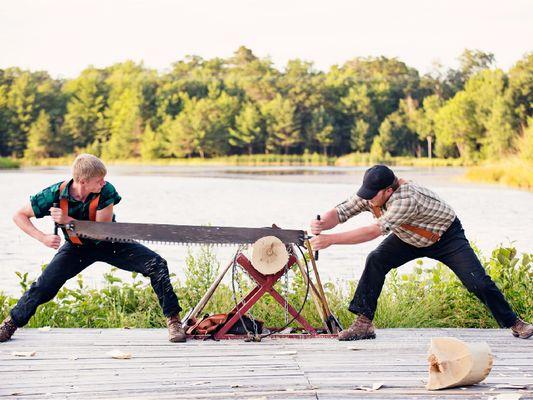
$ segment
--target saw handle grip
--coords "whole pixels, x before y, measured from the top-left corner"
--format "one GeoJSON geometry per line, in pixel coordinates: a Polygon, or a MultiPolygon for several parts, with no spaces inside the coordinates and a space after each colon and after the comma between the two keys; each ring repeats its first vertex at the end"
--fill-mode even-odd
{"type": "MultiPolygon", "coordinates": [[[[315,251],[314,256],[315,260],[319,261],[318,260],[319,256],[319,252],[317,251],[315,251]]],[[[316,218],[319,222],[321,220],[321,216],[318,214],[316,218]]]]}
{"type": "MultiPolygon", "coordinates": [[[[59,227],[57,223],[54,222],[54,235],[58,235],[58,231],[59,227]]],[[[58,208],[60,207],[59,203],[54,202],[53,205],[54,208],[58,208]]]]}

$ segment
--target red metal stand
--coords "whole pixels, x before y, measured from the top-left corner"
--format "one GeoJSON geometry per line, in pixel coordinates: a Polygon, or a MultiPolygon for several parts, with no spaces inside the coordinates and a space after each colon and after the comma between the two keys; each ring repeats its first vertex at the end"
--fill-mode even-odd
{"type": "Polygon", "coordinates": [[[306,319],[299,315],[297,310],[292,307],[273,287],[277,281],[281,278],[286,270],[287,266],[292,266],[297,260],[294,255],[291,255],[287,264],[284,268],[275,274],[271,275],[264,275],[254,268],[248,258],[241,253],[237,257],[236,261],[249,275],[257,284],[233,309],[229,314],[234,314],[222,327],[214,336],[215,339],[222,339],[226,338],[228,332],[231,328],[239,319],[239,315],[244,315],[265,293],[269,293],[280,305],[289,312],[302,327],[308,331],[311,336],[317,336],[317,331],[309,323],[306,319]]]}

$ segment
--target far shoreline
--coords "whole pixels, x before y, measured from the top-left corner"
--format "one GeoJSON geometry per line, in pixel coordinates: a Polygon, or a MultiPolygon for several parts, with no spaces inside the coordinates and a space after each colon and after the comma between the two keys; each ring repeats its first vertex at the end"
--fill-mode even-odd
{"type": "MultiPolygon", "coordinates": [[[[381,160],[374,160],[368,153],[354,153],[339,157],[328,157],[316,154],[292,155],[266,154],[240,155],[212,158],[165,159],[145,160],[138,158],[122,160],[104,160],[108,166],[155,167],[215,167],[270,167],[291,168],[320,167],[341,168],[359,167],[364,168],[377,163],[383,163],[395,167],[434,168],[466,168],[464,173],[459,180],[487,184],[497,184],[506,187],[529,191],[533,191],[533,163],[516,158],[510,158],[495,162],[480,163],[475,165],[460,159],[451,159],[404,157],[392,157],[381,160]]],[[[0,170],[5,171],[27,167],[69,167],[75,155],[66,157],[35,160],[4,158],[0,158],[0,170]]]]}

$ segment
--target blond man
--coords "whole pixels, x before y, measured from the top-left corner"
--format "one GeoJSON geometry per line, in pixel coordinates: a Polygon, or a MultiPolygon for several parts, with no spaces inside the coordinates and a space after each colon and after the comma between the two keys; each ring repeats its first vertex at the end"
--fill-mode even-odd
{"type": "Polygon", "coordinates": [[[104,180],[107,173],[105,165],[99,158],[89,154],[81,154],[75,160],[72,167],[72,179],[51,185],[30,198],[30,202],[15,213],[13,220],[20,229],[46,246],[59,250],[39,277],[23,295],[0,327],[0,343],[9,340],[17,328],[25,326],[34,314],[39,306],[53,299],[65,282],[78,274],[96,261],[102,261],[124,270],[137,272],[149,278],[167,321],[169,332],[169,340],[173,342],[182,342],[187,339],[181,324],[179,314],[181,310],[177,297],[173,290],[166,261],[153,251],[138,243],[119,243],[81,239],[63,230],[66,241],[61,247],[60,235],[45,233],[36,228],[30,218],[41,218],[49,214],[56,224],[63,225],[75,220],[91,220],[99,222],[111,222],[115,220],[114,207],[122,199],[112,184],[104,180]]]}

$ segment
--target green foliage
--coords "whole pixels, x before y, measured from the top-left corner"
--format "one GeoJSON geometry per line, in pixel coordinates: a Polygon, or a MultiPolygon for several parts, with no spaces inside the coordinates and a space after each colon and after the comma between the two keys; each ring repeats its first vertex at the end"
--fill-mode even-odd
{"type": "Polygon", "coordinates": [[[20,163],[19,161],[8,158],[6,158],[0,157],[0,169],[15,169],[20,167],[20,163]]]}
{"type": "Polygon", "coordinates": [[[361,132],[355,143],[352,138],[352,149],[363,151],[368,150],[369,140],[369,134],[376,129],[377,118],[367,84],[364,83],[355,85],[349,89],[347,95],[341,99],[343,110],[349,116],[353,117],[355,124],[363,122],[367,125],[365,130],[361,132]],[[353,146],[357,144],[357,148],[353,146]]]}
{"type": "Polygon", "coordinates": [[[296,108],[289,99],[285,99],[278,93],[274,99],[263,106],[262,111],[267,124],[266,152],[278,151],[280,149],[284,149],[284,154],[288,154],[289,149],[297,144],[301,140],[295,118],[296,108]]]}
{"type": "Polygon", "coordinates": [[[512,142],[516,139],[514,123],[514,117],[512,107],[507,97],[498,96],[492,106],[490,116],[485,125],[487,130],[485,139],[481,140],[483,155],[488,159],[498,160],[507,156],[514,151],[512,142]]]}
{"type": "Polygon", "coordinates": [[[57,144],[54,133],[51,126],[49,117],[44,110],[41,110],[38,118],[30,127],[28,134],[28,141],[27,146],[24,152],[24,156],[29,159],[35,159],[51,157],[54,154],[57,144]]]}
{"type": "Polygon", "coordinates": [[[141,65],[128,61],[111,67],[105,80],[105,85],[109,86],[109,94],[107,100],[107,107],[104,113],[105,125],[100,141],[104,143],[102,150],[102,157],[109,159],[121,159],[140,156],[139,146],[144,123],[145,110],[150,108],[150,90],[154,73],[141,65]]]}
{"type": "Polygon", "coordinates": [[[143,160],[154,160],[162,157],[164,151],[165,143],[161,135],[157,132],[153,131],[149,124],[148,124],[145,129],[141,139],[140,148],[140,155],[143,160]]]}
{"type": "Polygon", "coordinates": [[[10,118],[8,124],[7,147],[13,155],[20,156],[26,147],[28,133],[35,113],[37,85],[32,78],[31,74],[27,72],[14,74],[7,97],[7,101],[5,102],[6,112],[10,118]]]}
{"type": "MultiPolygon", "coordinates": [[[[396,328],[463,327],[490,328],[498,327],[490,313],[475,296],[466,290],[450,269],[441,264],[428,267],[419,261],[413,272],[404,275],[394,269],[387,277],[384,289],[379,299],[375,322],[378,327],[396,328]]],[[[113,274],[113,270],[105,275],[106,285],[100,290],[91,289],[85,286],[81,274],[77,278],[77,286],[73,288],[62,288],[55,299],[41,306],[29,323],[29,327],[49,326],[58,327],[88,327],[107,328],[128,327],[149,328],[166,326],[156,297],[146,280],[140,280],[134,272],[131,283],[124,282],[113,274]]],[[[530,295],[533,290],[533,254],[527,253],[519,255],[514,247],[502,247],[495,249],[487,259],[480,257],[484,267],[517,313],[524,319],[531,321],[533,317],[533,300],[530,295]]],[[[184,286],[175,280],[174,287],[185,311],[195,305],[216,277],[220,266],[210,248],[201,248],[197,254],[190,252],[186,260],[185,272],[186,278],[184,286]]],[[[324,287],[330,307],[344,326],[349,325],[355,316],[346,310],[357,285],[355,281],[337,282],[327,282],[324,287]]],[[[276,284],[276,289],[284,296],[288,296],[289,302],[299,309],[305,296],[306,286],[300,273],[294,266],[289,274],[288,285],[284,278],[276,284]]],[[[265,320],[268,326],[285,326],[287,317],[283,308],[279,307],[270,296],[266,296],[250,310],[254,317],[265,320]]],[[[222,282],[205,309],[206,313],[228,312],[235,303],[231,282],[222,282]]],[[[238,299],[252,288],[252,282],[238,269],[235,278],[235,294],[238,299]]],[[[321,326],[312,301],[309,297],[301,314],[314,325],[321,326]]],[[[4,319],[17,300],[0,293],[0,318],[4,319]]],[[[23,291],[27,290],[31,282],[27,274],[17,273],[23,291]]]]}
{"type": "Polygon", "coordinates": [[[350,145],[352,150],[357,151],[365,151],[368,147],[368,143],[370,130],[370,125],[365,121],[361,119],[357,119],[355,123],[351,130],[350,145]]]}
{"type": "Polygon", "coordinates": [[[435,118],[435,128],[437,141],[437,145],[435,151],[437,156],[444,157],[449,156],[452,152],[454,147],[456,148],[460,157],[464,159],[469,160],[473,158],[476,151],[477,140],[481,135],[482,131],[482,127],[479,122],[475,117],[475,104],[466,93],[463,91],[458,93],[455,97],[447,102],[439,111],[435,118]]]}
{"type": "Polygon", "coordinates": [[[494,65],[495,61],[494,53],[487,53],[477,50],[465,49],[463,53],[459,56],[460,66],[460,70],[464,83],[473,75],[479,72],[484,70],[489,69],[494,65]]]}
{"type": "Polygon", "coordinates": [[[171,70],[161,74],[140,64],[129,61],[102,68],[88,68],[73,80],[53,79],[46,73],[25,71],[16,68],[0,69],[0,156],[25,157],[33,162],[49,157],[60,157],[88,151],[109,160],[159,160],[163,158],[213,158],[255,153],[344,155],[350,152],[371,153],[380,159],[387,155],[421,157],[428,154],[426,143],[430,137],[437,156],[448,158],[460,157],[467,163],[516,155],[516,139],[525,132],[531,112],[533,69],[533,54],[528,54],[507,72],[493,69],[494,55],[476,50],[465,50],[460,57],[460,67],[456,70],[438,69],[420,78],[417,71],[399,60],[385,57],[356,58],[323,72],[315,69],[312,63],[297,59],[289,60],[284,69],[276,70],[269,59],[260,59],[248,48],[240,46],[231,58],[206,60],[195,55],[173,63],[171,70]],[[51,133],[54,139],[53,153],[43,137],[51,133]],[[43,121],[42,112],[48,116],[49,129],[43,121]]]}
{"type": "Polygon", "coordinates": [[[141,130],[140,107],[140,100],[138,94],[134,89],[126,89],[111,105],[107,113],[109,124],[110,137],[103,148],[102,157],[109,159],[120,159],[129,158],[138,154],[137,147],[141,130]]]}
{"type": "MultiPolygon", "coordinates": [[[[390,158],[390,154],[386,150],[386,148],[383,142],[383,138],[385,135],[379,135],[374,138],[370,151],[370,162],[383,162],[390,158]]],[[[386,122],[385,121],[384,132],[389,132],[390,128],[390,123],[386,122]]]]}
{"type": "Polygon", "coordinates": [[[229,128],[229,143],[233,146],[239,148],[246,147],[250,156],[253,152],[254,143],[257,146],[262,130],[262,119],[261,114],[257,108],[253,103],[247,103],[242,108],[235,120],[235,128],[229,128]]]}
{"type": "Polygon", "coordinates": [[[184,289],[184,304],[181,308],[193,308],[207,291],[212,283],[217,277],[220,266],[218,261],[209,247],[202,246],[196,255],[189,249],[186,259],[186,263],[184,289]]]}
{"type": "Polygon", "coordinates": [[[328,153],[328,147],[333,144],[334,140],[333,134],[334,132],[333,122],[332,119],[326,111],[324,106],[320,106],[318,110],[312,114],[311,130],[311,136],[322,146],[323,150],[323,154],[327,157],[328,153]]]}
{"type": "Polygon", "coordinates": [[[519,138],[517,145],[518,150],[520,158],[526,161],[533,162],[533,117],[528,117],[528,124],[527,128],[523,131],[523,136],[519,138]]]}
{"type": "Polygon", "coordinates": [[[64,87],[64,91],[69,99],[67,106],[67,111],[63,128],[71,138],[74,147],[83,149],[92,144],[95,140],[102,139],[100,136],[104,127],[104,113],[106,105],[105,99],[107,95],[108,89],[104,82],[105,78],[104,72],[93,68],[90,68],[83,71],[79,77],[67,82],[64,87]]]}
{"type": "Polygon", "coordinates": [[[442,100],[436,95],[432,95],[425,98],[423,102],[423,112],[419,114],[416,121],[417,125],[416,130],[422,139],[435,135],[435,118],[436,114],[442,105],[442,100]]]}
{"type": "Polygon", "coordinates": [[[516,114],[518,117],[521,125],[525,125],[528,119],[533,116],[533,110],[532,106],[533,100],[533,51],[527,54],[510,69],[508,74],[509,80],[509,87],[512,98],[512,104],[514,105],[516,114]]]}
{"type": "MultiPolygon", "coordinates": [[[[420,260],[419,265],[412,274],[402,275],[394,271],[387,277],[386,286],[387,290],[381,295],[376,316],[376,325],[384,327],[461,327],[494,328],[498,325],[483,304],[472,294],[465,289],[450,269],[441,264],[429,269],[423,268],[420,260]]],[[[516,249],[500,247],[493,251],[491,257],[483,262],[485,268],[516,312],[522,317],[529,320],[533,317],[533,301],[528,294],[533,288],[533,266],[530,254],[524,254],[520,258],[516,253],[516,249]]]]}
{"type": "Polygon", "coordinates": [[[402,102],[399,110],[386,117],[379,129],[379,143],[383,153],[388,153],[393,156],[407,155],[416,153],[419,142],[418,136],[414,130],[414,122],[410,119],[415,110],[409,110],[407,104],[402,102]]]}
{"type": "Polygon", "coordinates": [[[517,138],[516,119],[506,78],[502,70],[484,70],[474,75],[466,82],[464,90],[457,93],[455,97],[447,102],[436,115],[435,122],[436,135],[438,143],[437,152],[442,156],[447,154],[446,149],[455,144],[461,157],[468,160],[477,158],[500,159],[513,152],[513,141],[517,138]]]}

